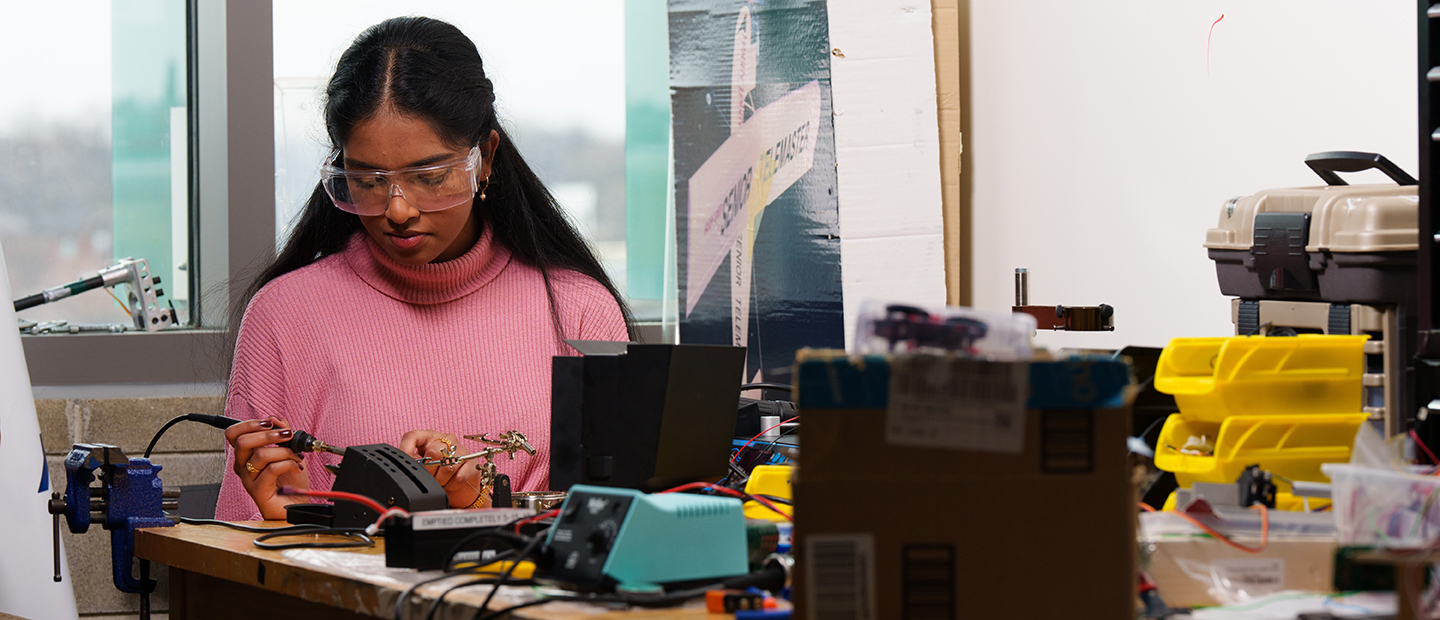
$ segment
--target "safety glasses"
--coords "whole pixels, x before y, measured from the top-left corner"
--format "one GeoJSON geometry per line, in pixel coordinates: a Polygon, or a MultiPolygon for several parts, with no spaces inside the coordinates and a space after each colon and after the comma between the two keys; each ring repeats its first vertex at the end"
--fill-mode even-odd
{"type": "Polygon", "coordinates": [[[460,205],[473,197],[478,188],[474,171],[480,166],[481,158],[479,147],[473,147],[465,157],[445,163],[390,171],[382,170],[354,170],[328,165],[321,167],[321,184],[336,206],[346,212],[367,216],[384,215],[392,198],[399,195],[419,211],[426,212],[440,211],[460,205]]]}

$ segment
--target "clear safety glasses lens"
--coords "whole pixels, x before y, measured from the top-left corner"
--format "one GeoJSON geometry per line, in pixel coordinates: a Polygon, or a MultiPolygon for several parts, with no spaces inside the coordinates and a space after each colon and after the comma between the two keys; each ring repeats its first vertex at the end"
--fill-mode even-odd
{"type": "Polygon", "coordinates": [[[370,170],[348,170],[334,166],[323,166],[321,172],[322,185],[334,204],[343,211],[366,216],[382,215],[387,209],[393,196],[403,197],[410,205],[423,212],[440,211],[458,206],[473,197],[478,189],[475,172],[480,163],[480,150],[475,146],[463,160],[443,164],[390,171],[370,170]]]}

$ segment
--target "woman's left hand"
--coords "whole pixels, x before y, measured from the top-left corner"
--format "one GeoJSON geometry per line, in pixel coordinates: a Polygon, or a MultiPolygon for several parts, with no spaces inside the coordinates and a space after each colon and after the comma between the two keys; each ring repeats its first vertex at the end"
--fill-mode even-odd
{"type": "MultiPolygon", "coordinates": [[[[481,474],[470,461],[453,465],[433,465],[426,468],[446,490],[451,508],[463,508],[472,506],[483,492],[481,488],[481,474]]],[[[456,435],[430,430],[415,430],[403,434],[398,448],[417,459],[440,459],[449,456],[463,456],[469,452],[460,443],[456,435]]]]}

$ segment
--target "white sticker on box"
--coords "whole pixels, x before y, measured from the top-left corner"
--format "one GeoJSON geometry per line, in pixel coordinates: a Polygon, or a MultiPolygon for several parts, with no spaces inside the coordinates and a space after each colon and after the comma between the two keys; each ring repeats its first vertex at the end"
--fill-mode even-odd
{"type": "Polygon", "coordinates": [[[1021,362],[997,362],[919,355],[899,357],[892,360],[890,393],[886,417],[886,442],[893,445],[932,447],[989,452],[1018,453],[1023,450],[1028,390],[1028,364],[1021,362]]]}
{"type": "Polygon", "coordinates": [[[418,512],[412,514],[412,529],[416,531],[487,527],[495,527],[508,524],[525,517],[534,515],[535,511],[529,509],[511,508],[494,508],[481,510],[468,510],[458,509],[418,512]]]}
{"type": "Polygon", "coordinates": [[[843,533],[839,534],[814,534],[804,538],[804,561],[810,618],[817,618],[855,620],[875,620],[877,616],[874,536],[868,533],[843,533]]]}
{"type": "Polygon", "coordinates": [[[1284,589],[1285,583],[1285,569],[1284,560],[1278,558],[1268,559],[1238,559],[1216,560],[1211,563],[1211,569],[1216,578],[1216,581],[1232,590],[1259,591],[1268,591],[1284,589]]]}

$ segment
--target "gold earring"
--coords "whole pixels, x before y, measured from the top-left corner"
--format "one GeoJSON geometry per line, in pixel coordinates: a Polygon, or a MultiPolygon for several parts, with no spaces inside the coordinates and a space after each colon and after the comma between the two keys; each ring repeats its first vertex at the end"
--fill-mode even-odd
{"type": "Polygon", "coordinates": [[[488,188],[488,176],[483,180],[484,186],[483,184],[481,188],[479,194],[479,199],[483,202],[486,198],[485,190],[488,188]]]}

